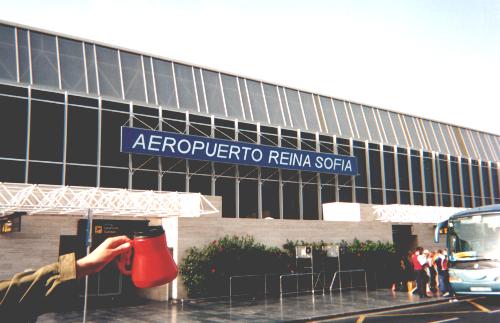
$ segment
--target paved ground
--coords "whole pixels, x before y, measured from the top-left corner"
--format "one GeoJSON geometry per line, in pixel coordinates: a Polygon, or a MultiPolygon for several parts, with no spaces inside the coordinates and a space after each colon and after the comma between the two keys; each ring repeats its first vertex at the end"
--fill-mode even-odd
{"type": "Polygon", "coordinates": [[[410,323],[417,322],[432,322],[436,323],[440,322],[469,322],[474,323],[479,322],[483,323],[492,322],[500,322],[500,297],[466,297],[466,298],[444,303],[439,303],[427,305],[423,304],[410,308],[377,312],[373,313],[333,319],[313,320],[308,322],[335,323],[351,323],[400,322],[410,323]]]}
{"type": "MultiPolygon", "coordinates": [[[[176,304],[169,304],[161,302],[150,302],[142,305],[89,310],[87,317],[88,322],[180,322],[184,323],[197,322],[269,322],[306,321],[314,318],[390,307],[434,302],[442,298],[430,298],[422,299],[404,292],[394,293],[388,290],[369,291],[369,292],[352,290],[347,292],[322,295],[308,295],[290,296],[282,298],[270,298],[263,300],[234,301],[230,303],[226,301],[176,304]]],[[[39,317],[37,322],[49,323],[58,322],[82,322],[82,311],[63,313],[50,313],[39,317]]]]}

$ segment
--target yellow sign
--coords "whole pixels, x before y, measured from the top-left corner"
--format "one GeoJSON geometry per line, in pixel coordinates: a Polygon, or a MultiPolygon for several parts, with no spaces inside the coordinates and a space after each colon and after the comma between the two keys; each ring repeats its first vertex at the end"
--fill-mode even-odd
{"type": "Polygon", "coordinates": [[[97,234],[101,234],[103,233],[103,229],[102,226],[97,226],[96,224],[95,229],[95,233],[97,234]]]}

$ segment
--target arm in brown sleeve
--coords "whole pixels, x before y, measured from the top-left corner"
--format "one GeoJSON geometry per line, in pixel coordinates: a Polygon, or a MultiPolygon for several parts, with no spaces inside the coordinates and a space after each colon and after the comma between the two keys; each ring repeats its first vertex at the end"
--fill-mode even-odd
{"type": "Polygon", "coordinates": [[[31,271],[15,274],[11,280],[0,281],[0,322],[7,317],[13,321],[22,320],[21,317],[25,318],[35,317],[39,314],[48,311],[47,307],[58,300],[53,297],[57,294],[57,290],[67,283],[76,279],[76,268],[75,253],[61,255],[58,262],[42,267],[35,271],[31,271]]]}

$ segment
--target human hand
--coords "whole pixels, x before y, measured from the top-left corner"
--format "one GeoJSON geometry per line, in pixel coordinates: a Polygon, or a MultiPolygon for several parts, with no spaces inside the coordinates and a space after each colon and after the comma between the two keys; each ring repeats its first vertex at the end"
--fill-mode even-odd
{"type": "Polygon", "coordinates": [[[83,258],[79,259],[76,263],[77,278],[80,278],[84,276],[98,272],[117,256],[125,253],[129,251],[131,247],[130,239],[125,236],[116,236],[118,237],[108,238],[93,251],[88,255],[83,258]]]}

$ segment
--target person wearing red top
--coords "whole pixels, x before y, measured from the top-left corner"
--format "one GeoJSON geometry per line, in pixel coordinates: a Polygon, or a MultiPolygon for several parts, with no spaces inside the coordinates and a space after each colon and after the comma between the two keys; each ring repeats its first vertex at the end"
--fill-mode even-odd
{"type": "Polygon", "coordinates": [[[415,271],[417,288],[416,289],[420,297],[428,297],[426,291],[426,277],[427,275],[425,271],[425,267],[427,263],[426,257],[423,253],[424,251],[422,247],[417,247],[415,252],[412,257],[412,263],[415,271]]]}

